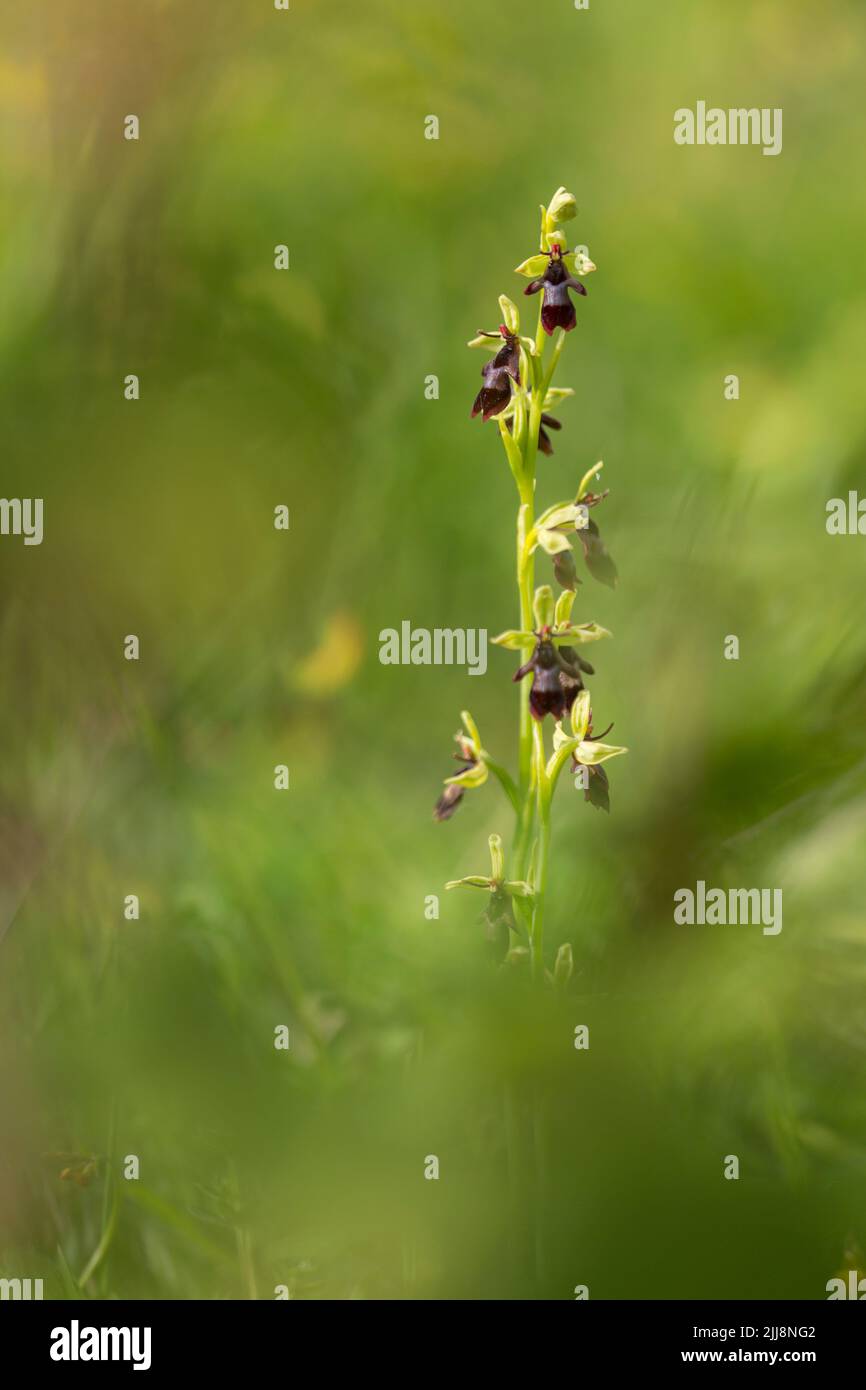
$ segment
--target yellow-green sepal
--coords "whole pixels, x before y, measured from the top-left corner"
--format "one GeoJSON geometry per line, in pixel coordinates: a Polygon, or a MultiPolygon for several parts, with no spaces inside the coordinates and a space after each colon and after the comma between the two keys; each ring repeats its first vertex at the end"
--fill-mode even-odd
{"type": "Polygon", "coordinates": [[[589,489],[589,485],[599,473],[603,467],[603,461],[599,461],[583,475],[576,497],[576,501],[578,504],[586,494],[589,489]]]}
{"type": "Polygon", "coordinates": [[[612,635],[610,631],[593,622],[574,625],[569,622],[554,632],[551,639],[556,645],[576,645],[596,641],[612,635]]]}
{"type": "Polygon", "coordinates": [[[591,710],[590,693],[585,689],[580,691],[572,706],[571,713],[571,726],[573,736],[581,742],[584,738],[588,729],[591,710]]]}
{"type": "Polygon", "coordinates": [[[553,590],[549,585],[540,585],[535,592],[533,605],[536,624],[538,629],[552,626],[555,608],[553,590]]]}
{"type": "Polygon", "coordinates": [[[489,775],[486,763],[482,760],[471,767],[444,780],[446,785],[455,785],[470,789],[478,788],[485,783],[489,775]]]}
{"type": "Polygon", "coordinates": [[[515,273],[522,275],[529,279],[534,279],[543,275],[549,263],[548,257],[542,254],[536,254],[523,261],[519,266],[515,268],[515,273]]]}
{"type": "Polygon", "coordinates": [[[535,633],[516,630],[508,630],[491,639],[492,643],[510,650],[520,651],[536,643],[535,633]]]}
{"type": "Polygon", "coordinates": [[[554,625],[558,628],[570,624],[571,614],[576,595],[574,591],[565,589],[561,592],[557,599],[554,614],[554,625]]]}
{"type": "Polygon", "coordinates": [[[519,334],[519,314],[517,308],[513,302],[508,296],[503,294],[499,296],[499,303],[502,316],[502,320],[509,331],[515,334],[519,334]]]}

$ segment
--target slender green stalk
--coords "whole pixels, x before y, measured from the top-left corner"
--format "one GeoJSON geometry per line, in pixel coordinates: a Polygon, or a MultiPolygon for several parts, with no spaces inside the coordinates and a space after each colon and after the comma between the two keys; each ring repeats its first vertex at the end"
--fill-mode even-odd
{"type": "MultiPolygon", "coordinates": [[[[527,632],[533,629],[534,552],[528,549],[526,540],[534,524],[537,448],[544,397],[553,371],[543,372],[544,335],[539,307],[535,352],[530,360],[523,351],[524,381],[531,380],[527,428],[524,439],[521,475],[518,480],[519,507],[517,525],[517,559],[516,570],[521,630],[527,632]]],[[[537,770],[533,764],[534,755],[533,722],[529,703],[530,688],[522,681],[519,696],[519,787],[523,802],[515,831],[515,876],[524,879],[532,836],[535,808],[534,785],[537,781],[537,770]]]]}
{"type": "MultiPolygon", "coordinates": [[[[534,556],[526,554],[526,536],[532,525],[533,496],[530,489],[529,498],[525,499],[526,488],[521,488],[521,505],[518,513],[517,528],[517,581],[521,628],[528,632],[533,626],[532,602],[534,579],[534,556]]],[[[519,781],[522,797],[527,798],[530,786],[532,753],[532,722],[529,700],[529,688],[522,682],[519,688],[520,710],[519,749],[519,781]]]]}
{"type": "Polygon", "coordinates": [[[549,861],[551,786],[545,770],[543,735],[540,727],[535,728],[535,748],[537,779],[537,801],[539,828],[538,853],[536,871],[531,940],[532,970],[533,977],[540,980],[544,978],[543,933],[543,923],[549,861]]]}
{"type": "MultiPolygon", "coordinates": [[[[577,579],[570,535],[587,525],[586,511],[606,496],[589,491],[602,463],[584,472],[576,493],[536,514],[536,470],[540,438],[544,453],[552,452],[545,430],[558,428],[561,422],[547,414],[571,391],[551,390],[568,331],[577,323],[570,292],[586,292],[579,277],[596,269],[584,248],[569,250],[564,225],[577,216],[575,198],[561,186],[547,207],[542,207],[538,251],[515,269],[526,278],[525,295],[539,295],[535,336],[521,336],[519,309],[506,294],[499,297],[502,319],[497,333],[481,329],[469,346],[495,351],[482,369],[483,385],[473,404],[472,416],[497,417],[499,434],[519,498],[515,534],[515,570],[520,628],[501,633],[494,642],[520,655],[518,767],[516,779],[489,756],[470,712],[462,711],[464,730],[457,734],[459,771],[449,777],[433,812],[436,820],[448,820],[467,791],[480,787],[492,772],[516,817],[508,873],[504,869],[500,835],[491,836],[491,874],[472,874],[447,885],[483,889],[492,895],[487,917],[491,940],[506,940],[512,949],[529,938],[533,981],[546,981],[543,937],[551,826],[551,803],[556,783],[568,759],[591,770],[586,799],[608,810],[607,775],[598,765],[625,750],[604,744],[592,731],[592,712],[580,672],[593,670],[576,652],[578,645],[610,635],[595,622],[571,622],[577,579]],[[552,558],[558,597],[549,583],[535,589],[536,549],[552,558]],[[553,715],[553,754],[547,765],[542,721],[533,716],[553,715]]],[[[584,537],[584,559],[591,574],[605,583],[616,583],[616,570],[593,521],[590,544],[584,537]]],[[[551,975],[558,985],[568,984],[572,948],[565,942],[551,975]]]]}
{"type": "MultiPolygon", "coordinates": [[[[492,640],[520,657],[518,768],[516,779],[488,755],[470,711],[461,712],[464,729],[456,735],[461,770],[448,778],[434,810],[435,820],[448,820],[465,794],[483,785],[492,772],[516,817],[507,873],[500,834],[489,835],[490,873],[469,875],[446,885],[489,893],[488,939],[505,948],[507,961],[525,961],[527,940],[532,984],[566,988],[573,969],[572,945],[563,942],[549,972],[545,965],[544,934],[551,837],[551,804],[557,782],[568,761],[587,770],[586,801],[609,810],[607,773],[599,765],[627,750],[601,742],[605,735],[594,735],[590,697],[580,674],[593,672],[575,649],[610,634],[594,622],[572,622],[577,576],[570,535],[587,526],[587,507],[599,505],[606,494],[589,491],[603,464],[599,462],[583,474],[576,492],[536,514],[536,469],[540,438],[544,453],[552,452],[545,430],[561,427],[556,417],[548,414],[571,391],[551,390],[568,331],[577,324],[570,292],[587,293],[578,279],[596,269],[585,248],[569,249],[564,227],[577,213],[574,196],[560,186],[548,206],[541,208],[539,250],[514,269],[527,280],[525,295],[540,295],[534,337],[521,336],[519,309],[506,294],[499,297],[502,319],[497,333],[482,329],[469,345],[495,352],[482,369],[483,385],[472,406],[472,416],[497,417],[500,438],[518,495],[514,561],[520,624],[492,640]],[[558,596],[549,583],[535,588],[535,549],[551,557],[558,596]],[[550,761],[545,750],[543,717],[550,713],[553,729],[550,761]]],[[[507,1081],[503,1101],[514,1243],[523,1268],[533,1255],[538,1291],[545,1286],[544,1229],[547,1204],[547,1101],[535,1075],[507,1081]]],[[[615,584],[617,571],[594,522],[581,548],[588,571],[603,583],[615,584]]]]}

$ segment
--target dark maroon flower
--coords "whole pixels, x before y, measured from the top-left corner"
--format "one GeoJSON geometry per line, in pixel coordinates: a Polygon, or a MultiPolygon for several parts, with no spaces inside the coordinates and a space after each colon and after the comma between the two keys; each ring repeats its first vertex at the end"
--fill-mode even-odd
{"type": "MultiPolygon", "coordinates": [[[[598,527],[594,520],[589,519],[586,525],[578,533],[587,567],[594,578],[612,588],[616,587],[618,576],[618,570],[600,535],[598,527]]],[[[584,505],[594,505],[588,496],[581,499],[584,505]]],[[[600,496],[593,500],[601,500],[600,496]]]]}
{"type": "MultiPolygon", "coordinates": [[[[465,788],[457,783],[447,783],[434,808],[433,819],[439,822],[449,819],[454,813],[464,796],[465,788]]],[[[459,773],[469,772],[479,765],[471,740],[461,733],[454,735],[460,751],[453,756],[460,765],[459,773]]]]}
{"type": "Polygon", "coordinates": [[[609,780],[603,765],[587,766],[588,779],[584,794],[585,800],[594,806],[609,813],[610,808],[609,780]]]}
{"type": "MultiPolygon", "coordinates": [[[[573,755],[571,771],[576,774],[581,767],[585,767],[587,774],[587,783],[584,789],[584,799],[598,809],[610,812],[609,780],[604,766],[600,764],[592,765],[582,764],[573,755]]],[[[613,726],[611,723],[602,733],[597,735],[592,733],[592,713],[590,712],[588,728],[584,738],[584,742],[603,739],[613,726]]]]}
{"type": "Polygon", "coordinates": [[[550,429],[558,431],[562,428],[562,423],[555,417],[544,412],[541,416],[538,440],[538,449],[547,456],[551,456],[554,451],[549,437],[546,431],[550,429]]]}
{"type": "Polygon", "coordinates": [[[569,647],[558,648],[550,637],[550,628],[544,628],[536,634],[537,642],[532,657],[514,674],[513,681],[522,680],[531,670],[533,677],[529,700],[531,714],[540,722],[548,712],[558,721],[569,711],[579,692],[584,688],[580,669],[593,670],[569,647]]]}
{"type": "MultiPolygon", "coordinates": [[[[518,334],[512,334],[504,323],[498,330],[504,342],[493,358],[481,368],[484,384],[475,399],[471,413],[472,418],[480,413],[485,421],[504,410],[511,400],[511,380],[520,385],[519,367],[520,345],[518,334]]],[[[479,331],[479,336],[496,337],[496,334],[479,331]]]]}
{"type": "Polygon", "coordinates": [[[587,292],[581,281],[571,276],[563,260],[560,244],[554,244],[549,252],[541,253],[549,256],[549,263],[542,277],[530,281],[524,291],[525,295],[533,295],[543,288],[543,299],[541,315],[542,325],[547,334],[551,335],[558,326],[569,332],[576,325],[576,311],[570,298],[569,289],[586,296],[587,292]]]}
{"type": "MultiPolygon", "coordinates": [[[[562,423],[552,415],[544,413],[541,415],[538,439],[538,449],[547,456],[553,455],[553,448],[546,429],[558,430],[562,429],[562,423]]],[[[509,432],[513,432],[513,420],[507,420],[507,427],[509,432]]]]}

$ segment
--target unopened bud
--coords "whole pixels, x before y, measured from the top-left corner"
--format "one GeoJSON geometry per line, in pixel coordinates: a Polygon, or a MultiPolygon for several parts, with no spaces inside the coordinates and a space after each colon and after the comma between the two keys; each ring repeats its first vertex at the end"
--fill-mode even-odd
{"type": "Polygon", "coordinates": [[[567,942],[561,945],[557,952],[554,968],[554,982],[561,987],[567,985],[573,972],[573,957],[571,944],[567,942]]]}

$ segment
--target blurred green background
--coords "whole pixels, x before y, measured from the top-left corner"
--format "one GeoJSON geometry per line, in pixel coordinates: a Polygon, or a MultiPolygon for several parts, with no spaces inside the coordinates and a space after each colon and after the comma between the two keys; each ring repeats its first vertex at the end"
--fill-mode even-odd
{"type": "Polygon", "coordinates": [[[0,978],[0,1274],[44,1278],[47,1294],[123,1298],[270,1298],[451,1299],[570,1298],[579,1282],[596,1298],[825,1298],[825,1283],[866,1241],[866,726],[865,540],[825,534],[826,500],[866,486],[865,15],[856,0],[696,3],[440,0],[436,4],[295,0],[286,14],[262,0],[85,0],[63,7],[7,3],[0,18],[0,415],[3,495],[45,498],[45,543],[0,537],[0,978]],[[518,968],[490,963],[474,896],[441,892],[445,879],[487,871],[487,834],[512,827],[492,781],[442,826],[431,821],[461,707],[471,708],[490,751],[515,767],[515,656],[492,648],[483,680],[456,668],[380,666],[380,628],[513,626],[513,488],[493,426],[468,420],[482,359],[464,345],[522,286],[512,268],[536,248],[538,207],[563,182],[578,195],[574,234],[597,262],[557,379],[575,387],[553,458],[540,460],[540,503],[568,496],[598,457],[611,493],[599,519],[621,575],[615,592],[585,579],[575,614],[611,627],[615,641],[595,647],[594,705],[632,752],[611,766],[612,815],[595,812],[565,779],[555,806],[547,955],[570,940],[577,967],[568,991],[534,993],[518,968]],[[784,930],[673,926],[673,890],[695,883],[783,888],[784,930]],[[784,152],[674,145],[673,111],[696,104],[784,108],[784,152]],[[291,790],[273,791],[274,764],[290,766],[291,790]],[[141,638],[140,662],[122,660],[125,634],[141,638]],[[123,400],[126,374],[140,374],[141,400],[123,400]],[[289,245],[289,273],[272,269],[275,244],[289,245]],[[141,895],[141,921],[123,920],[128,893],[141,895]],[[127,113],[142,121],[137,144],[121,138],[127,113]],[[140,1156],[140,1181],[120,1177],[127,1154],[140,1156]],[[291,531],[273,530],[277,504],[291,507],[291,531]],[[740,661],[722,659],[726,634],[739,635],[740,661]],[[726,1154],[740,1156],[740,1181],[723,1180],[726,1154]],[[576,1024],[590,1025],[590,1050],[572,1048],[576,1024]],[[423,1180],[425,1155],[440,1157],[440,1181],[423,1180]],[[291,1027],[291,1051],[273,1050],[279,1023],[291,1027]],[[723,399],[726,374],[740,375],[740,400],[723,399]],[[440,920],[425,920],[425,896],[441,894],[440,920]],[[440,140],[424,140],[425,115],[439,116],[440,140]],[[424,399],[427,374],[439,375],[440,400],[424,399]]]}

